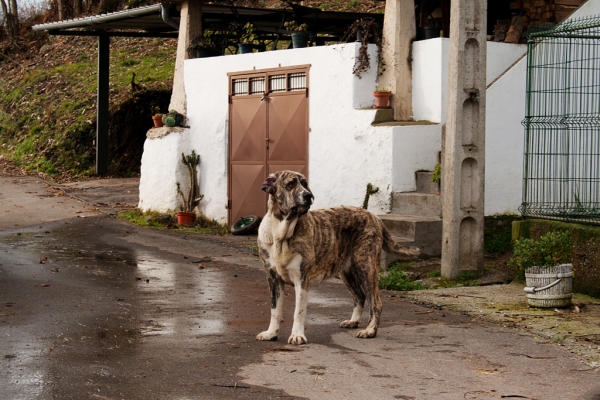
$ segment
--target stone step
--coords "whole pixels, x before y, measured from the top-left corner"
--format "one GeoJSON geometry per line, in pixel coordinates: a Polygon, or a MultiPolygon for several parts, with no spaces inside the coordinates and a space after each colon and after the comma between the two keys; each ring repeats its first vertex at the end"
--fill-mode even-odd
{"type": "Polygon", "coordinates": [[[439,219],[441,216],[441,196],[436,194],[428,193],[410,192],[392,193],[392,214],[411,216],[420,216],[430,218],[435,218],[439,219]]]}
{"type": "Polygon", "coordinates": [[[429,256],[439,256],[441,253],[442,231],[442,222],[441,218],[391,214],[388,214],[379,216],[390,233],[398,241],[406,245],[418,246],[421,250],[421,254],[429,256]]]}
{"type": "Polygon", "coordinates": [[[433,182],[433,172],[429,171],[416,171],[416,184],[417,188],[416,192],[422,193],[437,194],[440,189],[438,183],[433,182]]]}

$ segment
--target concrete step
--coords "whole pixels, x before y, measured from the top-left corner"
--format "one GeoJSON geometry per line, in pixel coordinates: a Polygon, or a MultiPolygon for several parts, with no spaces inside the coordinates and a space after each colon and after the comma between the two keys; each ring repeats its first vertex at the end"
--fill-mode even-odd
{"type": "Polygon", "coordinates": [[[435,218],[439,219],[441,216],[441,196],[436,194],[428,193],[410,192],[392,193],[392,214],[411,216],[410,215],[416,216],[414,215],[430,218],[435,218]]]}
{"type": "Polygon", "coordinates": [[[398,241],[406,245],[412,245],[420,248],[422,254],[430,256],[438,256],[441,254],[442,230],[442,219],[433,217],[425,217],[410,215],[387,214],[379,216],[390,233],[398,241]]]}
{"type": "Polygon", "coordinates": [[[417,188],[416,192],[422,193],[437,194],[440,189],[438,183],[433,183],[433,172],[429,171],[416,171],[416,182],[417,188]]]}

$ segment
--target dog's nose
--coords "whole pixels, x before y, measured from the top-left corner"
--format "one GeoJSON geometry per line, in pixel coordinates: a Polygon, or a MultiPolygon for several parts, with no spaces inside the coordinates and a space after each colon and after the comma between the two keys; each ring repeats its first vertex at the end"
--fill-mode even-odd
{"type": "Polygon", "coordinates": [[[313,195],[309,192],[305,192],[303,196],[305,203],[310,203],[312,201],[313,195]]]}

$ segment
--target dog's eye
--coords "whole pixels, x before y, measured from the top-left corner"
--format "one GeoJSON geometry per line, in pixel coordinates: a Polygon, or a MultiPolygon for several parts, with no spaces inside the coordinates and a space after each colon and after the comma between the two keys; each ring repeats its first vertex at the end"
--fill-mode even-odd
{"type": "Polygon", "coordinates": [[[286,187],[289,190],[293,189],[296,185],[296,181],[294,178],[294,180],[289,182],[286,187]]]}
{"type": "Polygon", "coordinates": [[[303,179],[303,180],[300,181],[301,185],[305,187],[307,187],[307,181],[303,179]]]}

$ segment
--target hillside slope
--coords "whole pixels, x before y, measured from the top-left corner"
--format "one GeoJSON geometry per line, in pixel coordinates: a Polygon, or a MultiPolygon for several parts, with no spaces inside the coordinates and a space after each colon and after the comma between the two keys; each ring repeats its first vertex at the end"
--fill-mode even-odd
{"type": "MultiPolygon", "coordinates": [[[[70,179],[93,174],[95,157],[95,130],[97,74],[97,47],[95,38],[81,37],[58,37],[48,36],[40,40],[31,40],[28,50],[8,55],[0,64],[0,156],[22,168],[58,180],[70,179]]],[[[159,106],[165,112],[170,96],[176,48],[176,39],[150,39],[114,38],[111,42],[110,77],[110,135],[109,142],[110,174],[123,176],[138,173],[141,153],[141,145],[151,124],[152,106],[159,106]],[[123,129],[127,119],[134,119],[137,129],[123,129]],[[133,72],[137,90],[131,90],[133,72]],[[133,165],[128,159],[138,160],[133,165]],[[123,110],[124,104],[129,110],[123,110]]]]}

